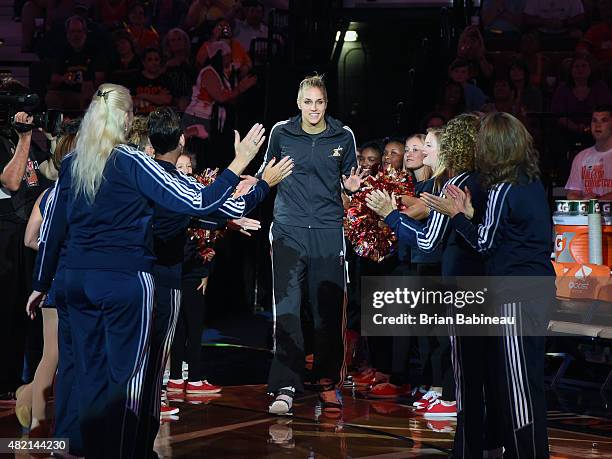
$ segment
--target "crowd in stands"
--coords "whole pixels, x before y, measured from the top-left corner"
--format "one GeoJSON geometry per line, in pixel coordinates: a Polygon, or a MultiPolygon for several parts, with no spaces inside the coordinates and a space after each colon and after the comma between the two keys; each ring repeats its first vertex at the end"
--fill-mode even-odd
{"type": "MultiPolygon", "coordinates": [[[[47,108],[58,109],[70,116],[79,116],[86,109],[95,89],[103,82],[120,84],[131,90],[136,114],[147,114],[161,106],[172,106],[185,114],[187,134],[202,141],[233,130],[238,99],[258,82],[254,75],[251,44],[254,39],[268,39],[268,28],[264,20],[271,8],[289,8],[286,1],[263,2],[250,0],[239,2],[220,0],[173,1],[163,0],[148,2],[120,0],[81,1],[47,0],[25,2],[21,9],[16,3],[16,16],[22,23],[22,48],[24,52],[36,52],[42,61],[35,67],[32,88],[44,97],[47,108]]],[[[223,162],[206,166],[223,166],[223,162]]]]}

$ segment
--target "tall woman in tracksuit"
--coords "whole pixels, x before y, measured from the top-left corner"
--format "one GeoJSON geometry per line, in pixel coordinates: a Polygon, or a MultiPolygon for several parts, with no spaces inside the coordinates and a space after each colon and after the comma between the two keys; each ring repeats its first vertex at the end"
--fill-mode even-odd
{"type": "Polygon", "coordinates": [[[75,154],[67,156],[63,162],[54,202],[48,213],[50,223],[42,233],[29,306],[37,305],[48,290],[56,269],[60,248],[66,241],[64,294],[68,309],[77,370],[80,423],[87,458],[106,457],[112,458],[131,457],[134,451],[134,439],[140,413],[142,385],[147,354],[154,284],[151,272],[154,259],[151,226],[153,210],[150,201],[160,203],[179,212],[204,216],[222,207],[239,181],[239,175],[253,158],[263,141],[263,128],[257,124],[241,143],[236,142],[236,158],[229,168],[221,173],[211,186],[203,187],[179,176],[172,176],[143,153],[122,144],[131,122],[132,100],[128,90],[121,85],[102,84],[94,96],[82,122],[75,154]]]}
{"type": "Polygon", "coordinates": [[[279,185],[274,207],[273,223],[270,230],[272,254],[274,326],[274,355],[268,379],[268,390],[276,396],[269,408],[271,414],[290,414],[295,393],[303,389],[304,350],[300,316],[301,299],[307,295],[314,323],[314,359],[313,372],[320,385],[320,397],[323,409],[328,412],[341,410],[341,404],[336,395],[336,389],[343,381],[346,372],[344,345],[346,326],[346,290],[344,237],[342,224],[344,212],[341,197],[342,176],[348,176],[343,185],[351,192],[357,190],[361,182],[359,176],[351,173],[357,166],[355,139],[351,130],[339,121],[325,115],[327,100],[325,85],[321,77],[315,76],[303,80],[300,86],[297,100],[301,113],[291,119],[277,123],[272,129],[264,164],[273,158],[280,159],[290,155],[295,165],[291,176],[279,185]]]}
{"type": "Polygon", "coordinates": [[[491,113],[484,118],[478,140],[476,165],[488,190],[488,197],[484,219],[473,218],[470,222],[469,196],[459,187],[448,187],[448,199],[440,199],[430,195],[424,198],[428,204],[450,216],[453,231],[486,257],[486,275],[499,277],[518,276],[534,278],[532,287],[529,279],[521,279],[521,291],[511,302],[504,301],[500,306],[501,315],[515,317],[518,322],[513,326],[502,327],[500,334],[488,350],[495,365],[501,412],[493,422],[503,425],[504,458],[545,458],[549,457],[544,386],[545,333],[548,325],[551,301],[554,297],[554,271],[550,260],[551,246],[551,221],[546,192],[540,180],[538,157],[531,136],[519,120],[507,113],[491,113]],[[521,330],[528,324],[538,327],[530,331],[541,331],[541,336],[523,336],[521,330]]]}
{"type": "MultiPolygon", "coordinates": [[[[443,276],[482,276],[485,272],[484,263],[480,254],[460,236],[451,230],[449,217],[433,210],[425,223],[417,221],[399,212],[388,194],[376,190],[367,197],[368,206],[378,213],[395,232],[400,239],[425,252],[430,252],[441,244],[442,248],[441,272],[443,276]]],[[[485,432],[489,446],[485,447],[484,423],[485,411],[483,392],[484,387],[488,407],[496,406],[492,390],[493,382],[478,360],[472,359],[472,365],[460,373],[458,340],[451,333],[452,359],[456,388],[457,428],[454,445],[454,456],[462,458],[482,458],[484,450],[499,443],[498,434],[493,430],[485,432]]],[[[486,202],[486,193],[482,188],[478,174],[474,172],[474,159],[479,122],[479,117],[469,114],[462,114],[449,121],[440,140],[440,159],[443,167],[434,174],[439,181],[435,188],[438,194],[443,194],[448,186],[453,185],[469,189],[473,197],[474,218],[478,220],[483,216],[486,202]],[[449,178],[444,184],[444,176],[449,178]]],[[[476,355],[482,348],[480,340],[467,339],[461,348],[476,355]]],[[[439,410],[446,411],[452,408],[439,400],[429,406],[426,413],[439,410]]]]}

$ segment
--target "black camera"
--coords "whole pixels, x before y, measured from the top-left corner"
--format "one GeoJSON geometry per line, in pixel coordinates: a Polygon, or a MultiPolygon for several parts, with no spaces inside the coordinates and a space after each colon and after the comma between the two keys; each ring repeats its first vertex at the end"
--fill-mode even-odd
{"type": "Polygon", "coordinates": [[[49,110],[45,112],[32,112],[39,105],[39,99],[38,95],[34,93],[28,94],[16,94],[4,91],[0,91],[0,130],[5,131],[11,127],[20,132],[26,132],[35,128],[40,128],[55,137],[59,135],[63,119],[63,114],[57,110],[49,110]],[[18,123],[14,121],[14,115],[19,111],[24,111],[32,115],[33,119],[32,124],[18,123]]]}
{"type": "Polygon", "coordinates": [[[50,109],[45,112],[35,113],[31,113],[32,118],[33,116],[32,124],[28,124],[12,121],[13,128],[19,132],[26,132],[35,128],[39,128],[55,137],[57,137],[60,133],[63,120],[63,114],[57,110],[50,109]]]}

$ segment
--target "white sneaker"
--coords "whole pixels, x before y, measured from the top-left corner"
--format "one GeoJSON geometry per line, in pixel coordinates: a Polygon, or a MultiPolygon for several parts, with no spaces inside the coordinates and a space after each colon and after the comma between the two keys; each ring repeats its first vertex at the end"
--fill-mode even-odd
{"type": "Polygon", "coordinates": [[[292,405],[293,399],[295,395],[295,389],[292,387],[284,387],[277,391],[274,401],[270,405],[268,410],[270,414],[288,416],[292,415],[292,405]]]}

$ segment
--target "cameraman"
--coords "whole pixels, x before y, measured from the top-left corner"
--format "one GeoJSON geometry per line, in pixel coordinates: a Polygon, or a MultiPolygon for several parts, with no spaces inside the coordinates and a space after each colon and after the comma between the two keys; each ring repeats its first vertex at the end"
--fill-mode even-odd
{"type": "MultiPolygon", "coordinates": [[[[33,206],[37,198],[51,183],[40,171],[40,165],[49,159],[47,154],[31,147],[32,130],[15,133],[10,127],[4,126],[0,131],[0,282],[3,300],[0,304],[0,361],[4,362],[5,368],[0,374],[0,396],[12,392],[21,384],[24,352],[28,322],[24,310],[29,292],[35,253],[24,245],[25,228],[33,206]]],[[[30,92],[16,80],[9,78],[0,80],[0,91],[17,95],[30,92]]],[[[33,118],[24,112],[19,112],[14,117],[15,123],[32,124],[33,118]]]]}

